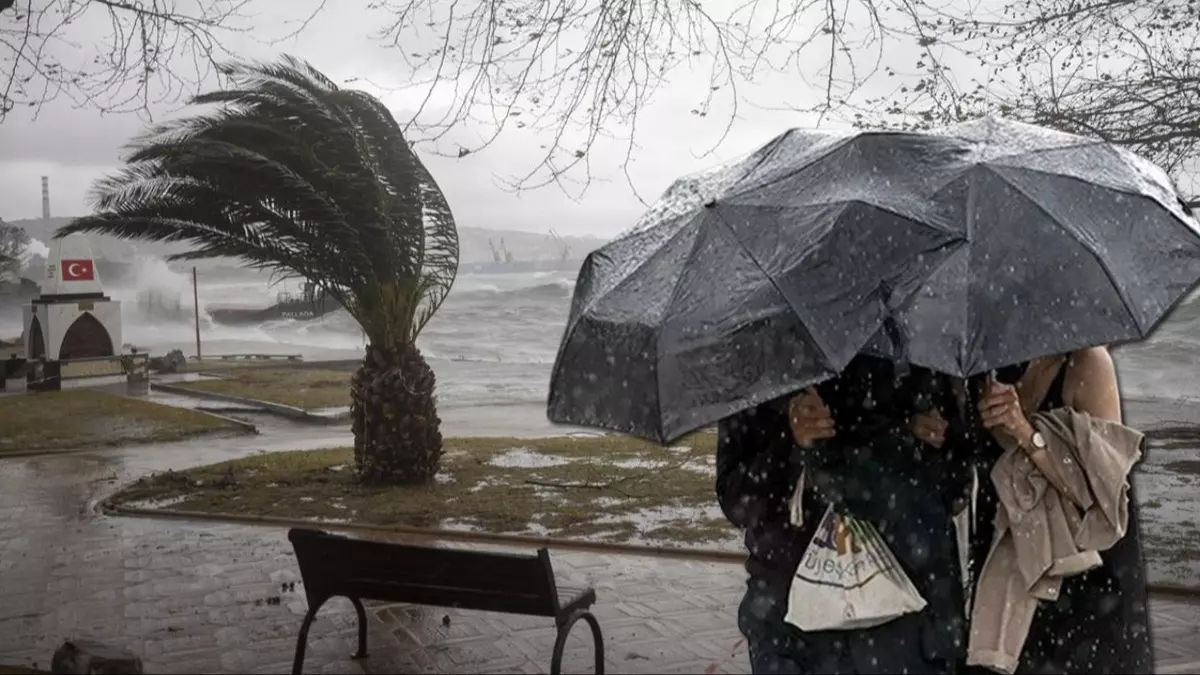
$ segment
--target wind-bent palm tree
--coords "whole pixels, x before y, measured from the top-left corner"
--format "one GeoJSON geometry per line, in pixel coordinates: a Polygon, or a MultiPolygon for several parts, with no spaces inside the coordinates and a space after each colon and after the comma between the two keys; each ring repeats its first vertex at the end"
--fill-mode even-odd
{"type": "Polygon", "coordinates": [[[426,483],[437,473],[443,443],[434,395],[435,376],[416,346],[417,336],[447,296],[457,273],[459,248],[454,218],[440,189],[406,141],[396,120],[379,100],[361,91],[342,89],[307,63],[287,56],[273,64],[235,63],[227,67],[233,86],[195,97],[193,105],[220,105],[219,109],[158,126],[133,142],[125,169],[98,182],[93,192],[96,214],[78,219],[58,231],[57,236],[92,232],[138,240],[190,242],[195,248],[172,259],[237,256],[255,267],[309,280],[341,304],[362,326],[368,341],[365,358],[350,382],[356,465],[364,482],[426,483]]]}

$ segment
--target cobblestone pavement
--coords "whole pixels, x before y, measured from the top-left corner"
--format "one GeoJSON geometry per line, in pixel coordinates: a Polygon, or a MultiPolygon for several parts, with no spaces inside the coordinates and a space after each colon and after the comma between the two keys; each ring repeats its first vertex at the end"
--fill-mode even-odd
{"type": "MultiPolygon", "coordinates": [[[[284,531],[278,528],[97,516],[90,506],[114,486],[148,472],[227,459],[278,446],[319,447],[343,442],[345,432],[306,428],[271,439],[237,438],[0,461],[0,664],[47,667],[52,650],[66,637],[93,637],[130,648],[144,657],[147,673],[288,672],[305,603],[301,586],[284,593],[281,583],[300,580],[284,531]]],[[[560,551],[553,556],[562,583],[595,585],[609,672],[746,672],[748,664],[733,621],[744,578],[739,566],[560,551]]],[[[348,659],[354,648],[354,615],[345,601],[328,604],[311,631],[306,672],[548,672],[554,632],[549,620],[396,605],[371,606],[370,658],[356,662],[348,659]]],[[[1200,604],[1155,598],[1155,634],[1161,673],[1200,672],[1200,604]]],[[[591,655],[585,626],[578,626],[567,650],[566,672],[588,671],[591,655]]]]}

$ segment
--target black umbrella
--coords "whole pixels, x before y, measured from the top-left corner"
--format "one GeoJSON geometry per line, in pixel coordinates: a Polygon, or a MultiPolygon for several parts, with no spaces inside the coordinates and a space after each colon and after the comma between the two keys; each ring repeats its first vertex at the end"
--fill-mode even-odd
{"type": "Polygon", "coordinates": [[[866,350],[964,378],[1012,364],[1087,347],[1145,338],[1200,278],[1200,231],[1163,171],[1138,155],[1101,141],[994,118],[946,128],[939,135],[970,141],[974,149],[955,177],[933,192],[933,200],[954,206],[967,230],[966,241],[931,275],[910,289],[896,314],[898,336],[879,335],[866,350]]]}
{"type": "Polygon", "coordinates": [[[1142,336],[1200,274],[1200,238],[1180,210],[1163,172],[1130,153],[1090,139],[990,119],[934,133],[786,133],[735,165],[676,183],[631,233],[590,255],[583,266],[551,382],[548,412],[552,421],[614,429],[664,441],[753,405],[834,375],[863,349],[961,376],[1040,355],[1142,336]]]}
{"type": "Polygon", "coordinates": [[[677,182],[630,233],[588,256],[580,272],[568,324],[552,377],[549,412],[552,421],[604,427],[665,441],[736,411],[837,374],[879,329],[888,313],[892,287],[908,285],[931,272],[961,240],[961,228],[939,204],[911,197],[917,189],[886,191],[887,173],[869,175],[871,166],[892,170],[918,183],[967,148],[961,143],[934,144],[917,135],[894,138],[794,131],[779,137],[738,164],[677,182]],[[795,178],[795,170],[811,165],[825,172],[782,198],[772,196],[771,187],[795,178]]]}

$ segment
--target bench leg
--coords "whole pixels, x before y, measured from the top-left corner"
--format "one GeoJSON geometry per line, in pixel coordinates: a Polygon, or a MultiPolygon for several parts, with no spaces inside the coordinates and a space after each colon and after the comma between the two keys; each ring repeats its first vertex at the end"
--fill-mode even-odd
{"type": "Polygon", "coordinates": [[[364,607],[358,598],[349,598],[356,611],[358,619],[358,647],[357,652],[353,658],[358,659],[362,659],[367,657],[367,632],[368,626],[364,607]]]}
{"type": "Polygon", "coordinates": [[[308,633],[315,618],[319,606],[309,609],[303,620],[298,639],[292,671],[293,675],[302,675],[303,662],[305,654],[308,633]]]}
{"type": "Polygon", "coordinates": [[[588,623],[593,637],[595,660],[594,671],[596,675],[604,675],[604,649],[602,633],[598,621],[592,613],[585,611],[573,613],[564,623],[559,626],[552,656],[551,675],[561,675],[562,660],[566,642],[575,623],[581,619],[588,623]]]}

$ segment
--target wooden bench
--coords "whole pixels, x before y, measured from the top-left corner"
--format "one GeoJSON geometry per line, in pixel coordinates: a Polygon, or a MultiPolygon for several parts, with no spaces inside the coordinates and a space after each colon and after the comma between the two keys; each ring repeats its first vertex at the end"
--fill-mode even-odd
{"type": "Polygon", "coordinates": [[[604,675],[603,639],[598,621],[589,610],[596,600],[595,589],[570,589],[557,586],[548,552],[544,547],[534,555],[528,555],[406,545],[351,538],[310,529],[293,528],[288,535],[295,551],[309,607],[300,629],[292,673],[301,675],[309,628],[321,606],[333,596],[348,597],[358,616],[358,649],[354,658],[366,657],[367,622],[362,600],[375,600],[548,617],[555,620],[557,635],[551,660],[551,674],[560,674],[565,643],[574,624],[581,619],[589,624],[595,644],[595,674],[604,675]]]}

